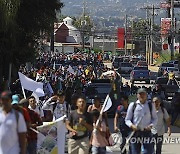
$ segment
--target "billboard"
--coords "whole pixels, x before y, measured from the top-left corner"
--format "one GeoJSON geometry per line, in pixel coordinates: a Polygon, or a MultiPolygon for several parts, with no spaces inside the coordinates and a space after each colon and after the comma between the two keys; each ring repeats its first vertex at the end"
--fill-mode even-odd
{"type": "Polygon", "coordinates": [[[161,36],[163,37],[167,37],[169,33],[169,32],[171,29],[171,18],[161,18],[161,36]]]}
{"type": "Polygon", "coordinates": [[[118,48],[120,49],[124,49],[125,43],[124,44],[125,40],[125,28],[118,28],[118,48]]]}

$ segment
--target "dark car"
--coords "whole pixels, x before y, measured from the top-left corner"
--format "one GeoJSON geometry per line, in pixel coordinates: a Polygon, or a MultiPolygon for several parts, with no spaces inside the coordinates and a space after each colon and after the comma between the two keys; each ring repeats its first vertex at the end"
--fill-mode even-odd
{"type": "Polygon", "coordinates": [[[123,63],[120,63],[118,71],[118,73],[123,74],[121,73],[128,74],[133,70],[133,67],[131,63],[125,62],[121,62],[123,63]]]}
{"type": "Polygon", "coordinates": [[[109,94],[112,101],[112,106],[108,111],[108,115],[113,116],[114,116],[116,110],[118,105],[119,105],[120,99],[121,94],[122,96],[122,91],[121,93],[119,82],[116,83],[116,81],[114,82],[116,86],[116,89],[114,89],[114,87],[112,83],[109,79],[101,79],[97,80],[93,80],[91,84],[86,85],[85,90],[85,95],[87,100],[87,104],[90,105],[93,103],[93,100],[95,96],[97,96],[101,99],[101,103],[103,104],[107,95],[109,94]]]}
{"type": "Polygon", "coordinates": [[[179,87],[178,85],[167,85],[168,81],[168,78],[160,77],[158,77],[155,82],[155,87],[157,85],[161,85],[161,86],[164,90],[166,100],[172,100],[172,99],[177,91],[178,91],[179,87]]]}
{"type": "Polygon", "coordinates": [[[150,84],[150,70],[148,70],[148,67],[134,67],[134,68],[130,74],[130,80],[133,85],[135,81],[144,81],[148,84],[150,84]]]}
{"type": "Polygon", "coordinates": [[[118,68],[120,63],[123,62],[123,58],[121,57],[118,57],[114,58],[114,59],[112,64],[115,69],[117,69],[118,68]]]}

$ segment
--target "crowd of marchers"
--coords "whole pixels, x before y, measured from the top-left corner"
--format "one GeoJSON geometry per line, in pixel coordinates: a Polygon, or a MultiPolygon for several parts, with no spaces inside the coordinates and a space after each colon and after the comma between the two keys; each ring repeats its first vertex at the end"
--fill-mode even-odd
{"type": "MultiPolygon", "coordinates": [[[[36,63],[29,67],[24,65],[20,67],[19,72],[21,72],[28,77],[39,82],[43,82],[45,88],[44,90],[46,95],[38,99],[31,95],[30,91],[25,91],[28,99],[22,98],[21,86],[18,79],[11,84],[9,91],[3,91],[0,96],[0,103],[1,107],[0,116],[0,154],[27,154],[33,154],[37,153],[37,127],[43,124],[43,122],[54,121],[63,116],[66,115],[65,123],[68,131],[68,154],[86,154],[90,153],[95,154],[106,154],[106,146],[112,146],[111,135],[108,123],[108,113],[101,114],[102,104],[103,103],[101,99],[98,95],[93,98],[92,104],[87,104],[88,99],[84,95],[84,87],[95,79],[99,79],[104,72],[111,71],[115,71],[103,65],[103,58],[101,54],[81,55],[82,54],[72,55],[65,55],[50,53],[42,53],[38,58],[36,63]]],[[[178,115],[178,111],[174,113],[170,122],[170,116],[163,105],[163,91],[157,86],[153,91],[149,88],[132,86],[131,88],[126,82],[124,86],[120,84],[123,95],[120,97],[114,117],[114,130],[111,131],[121,132],[122,136],[122,142],[120,148],[123,153],[139,154],[142,152],[146,154],[161,153],[163,136],[166,131],[166,124],[168,128],[167,132],[171,136],[171,125],[173,125],[178,115]],[[129,136],[133,132],[132,138],[138,138],[136,139],[153,138],[158,142],[150,143],[144,143],[135,142],[129,143],[129,148],[127,148],[126,141],[129,136]],[[134,103],[129,103],[129,96],[133,94],[137,94],[137,99],[134,103]]],[[[180,108],[178,102],[180,102],[179,97],[177,97],[172,99],[172,105],[173,111],[176,111],[180,108]]]]}

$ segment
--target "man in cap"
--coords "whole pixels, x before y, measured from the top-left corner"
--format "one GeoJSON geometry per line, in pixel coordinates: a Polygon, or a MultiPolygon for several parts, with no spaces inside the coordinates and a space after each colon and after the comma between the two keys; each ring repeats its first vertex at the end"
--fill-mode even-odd
{"type": "Polygon", "coordinates": [[[133,137],[132,139],[134,140],[130,140],[130,153],[133,154],[137,154],[141,153],[141,145],[143,145],[144,149],[144,154],[152,154],[153,152],[153,145],[150,141],[152,136],[151,131],[152,127],[156,126],[158,120],[154,104],[151,104],[153,103],[147,101],[147,94],[146,89],[142,88],[139,88],[137,92],[137,101],[133,103],[130,104],[128,108],[127,115],[125,119],[126,125],[128,126],[135,132],[133,137]]]}
{"type": "Polygon", "coordinates": [[[12,98],[11,92],[7,91],[3,91],[5,92],[2,92],[0,97],[0,101],[2,105],[2,110],[0,113],[0,153],[3,154],[17,154],[21,153],[22,154],[26,154],[26,134],[27,130],[25,121],[22,114],[12,108],[12,101],[11,96],[12,98]]]}
{"type": "Polygon", "coordinates": [[[53,120],[55,120],[63,116],[68,114],[68,106],[66,102],[65,101],[65,93],[63,92],[61,92],[56,95],[52,97],[45,102],[43,106],[43,110],[50,110],[53,115],[53,120]]]}
{"type": "Polygon", "coordinates": [[[28,112],[30,116],[31,122],[30,129],[28,129],[28,138],[27,136],[28,141],[27,152],[29,154],[36,154],[37,152],[37,133],[32,130],[32,128],[36,130],[37,126],[39,126],[43,124],[41,119],[39,115],[34,111],[28,108],[29,104],[29,101],[26,99],[22,99],[19,103],[19,105],[26,109],[28,112]]]}

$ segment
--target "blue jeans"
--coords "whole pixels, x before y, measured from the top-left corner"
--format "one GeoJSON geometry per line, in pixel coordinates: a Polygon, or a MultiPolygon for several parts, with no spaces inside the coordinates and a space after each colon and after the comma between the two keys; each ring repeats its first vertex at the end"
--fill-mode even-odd
{"type": "Polygon", "coordinates": [[[151,132],[149,131],[137,131],[134,135],[130,141],[130,154],[140,154],[141,152],[141,146],[143,145],[144,150],[143,154],[153,154],[154,150],[153,147],[153,143],[151,142],[152,136],[151,132]]]}
{"type": "Polygon", "coordinates": [[[28,142],[27,149],[27,153],[30,154],[37,154],[37,141],[30,141],[32,142],[28,142]]]}
{"type": "Polygon", "coordinates": [[[92,154],[106,154],[106,147],[98,147],[92,146],[92,154]]]}

